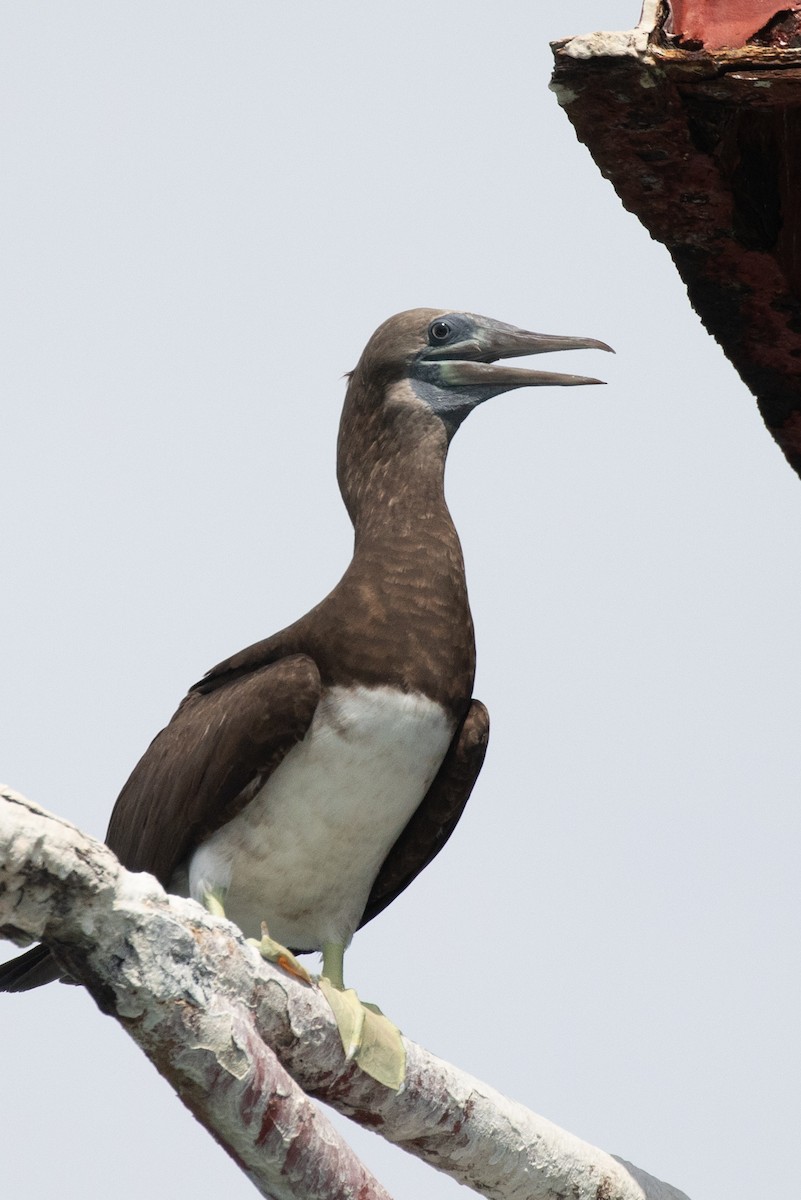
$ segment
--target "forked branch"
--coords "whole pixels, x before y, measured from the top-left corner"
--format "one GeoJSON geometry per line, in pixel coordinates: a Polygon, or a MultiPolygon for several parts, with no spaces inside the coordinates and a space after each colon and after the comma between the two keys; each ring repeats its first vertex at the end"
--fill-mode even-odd
{"type": "Polygon", "coordinates": [[[382,1200],[388,1197],[309,1097],[321,1100],[489,1198],[509,1200],[687,1200],[681,1192],[565,1132],[407,1040],[407,1078],[398,1093],[386,1089],[345,1060],[332,1014],[319,990],[295,981],[263,961],[230,923],[211,916],[194,902],[167,895],[151,876],[128,873],[105,846],[5,787],[0,790],[0,935],[15,941],[44,939],[69,974],[88,989],[102,1010],[118,1019],[199,1120],[238,1163],[262,1195],[288,1200],[299,1198],[382,1200]]]}

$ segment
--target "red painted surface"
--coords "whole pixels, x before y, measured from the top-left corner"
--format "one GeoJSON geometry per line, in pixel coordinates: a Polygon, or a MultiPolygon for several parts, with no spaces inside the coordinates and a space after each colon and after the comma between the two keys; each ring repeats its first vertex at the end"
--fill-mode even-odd
{"type": "Polygon", "coordinates": [[[782,4],[776,0],[668,0],[672,16],[666,31],[680,36],[683,41],[696,41],[702,43],[706,49],[719,49],[725,47],[741,47],[777,14],[801,9],[801,3],[786,2],[782,4]]]}

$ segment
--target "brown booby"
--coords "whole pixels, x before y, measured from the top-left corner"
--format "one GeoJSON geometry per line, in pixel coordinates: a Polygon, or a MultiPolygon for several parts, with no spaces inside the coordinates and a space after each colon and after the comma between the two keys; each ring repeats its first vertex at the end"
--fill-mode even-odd
{"type": "MultiPolygon", "coordinates": [[[[488,710],[472,696],[476,652],[461,547],[444,496],[444,468],[450,441],[465,417],[482,402],[510,390],[530,386],[594,384],[596,379],[495,365],[499,359],[572,349],[610,347],[593,339],[541,335],[469,313],[418,308],[392,317],[373,334],[349,379],[338,439],[337,477],[356,534],[353,557],[342,579],[325,599],[292,625],[215,666],[191,688],[167,727],[154,739],[121,791],[110,820],[106,842],[128,869],[151,872],[168,890],[190,896],[230,917],[249,937],[260,938],[264,953],[303,973],[290,952],[322,951],[324,975],[336,989],[343,989],[342,957],[355,931],[389,905],[437,855],[457,824],[481,768],[488,739],[488,710]]],[[[59,968],[44,945],[0,967],[0,990],[22,991],[59,977],[59,968]]]]}

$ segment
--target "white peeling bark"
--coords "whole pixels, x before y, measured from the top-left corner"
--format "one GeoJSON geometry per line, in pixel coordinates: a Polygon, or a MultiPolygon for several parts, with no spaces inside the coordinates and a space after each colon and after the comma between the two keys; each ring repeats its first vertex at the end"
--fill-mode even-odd
{"type": "MultiPolygon", "coordinates": [[[[168,898],[152,877],[125,872],[109,849],[6,789],[0,789],[0,934],[54,938],[59,947],[59,960],[90,990],[101,1009],[115,1016],[169,1081],[190,1110],[239,1165],[261,1194],[274,1200],[391,1200],[319,1109],[289,1075],[257,1032],[252,1014],[232,989],[215,986],[202,945],[216,933],[198,905],[168,898]]],[[[251,953],[221,922],[224,945],[235,958],[249,959],[251,953]]]]}
{"type": "Polygon", "coordinates": [[[71,975],[86,986],[103,1011],[115,1016],[173,1086],[186,1105],[239,1164],[263,1195],[280,1200],[386,1199],[387,1195],[308,1097],[315,1096],[493,1200],[687,1200],[677,1189],[583,1142],[407,1040],[407,1078],[397,1094],[381,1086],[345,1060],[332,1014],[321,993],[288,977],[260,959],[232,924],[211,916],[193,902],[165,894],[153,877],[126,872],[106,847],[8,789],[0,788],[0,935],[15,940],[45,940],[71,975]]]}

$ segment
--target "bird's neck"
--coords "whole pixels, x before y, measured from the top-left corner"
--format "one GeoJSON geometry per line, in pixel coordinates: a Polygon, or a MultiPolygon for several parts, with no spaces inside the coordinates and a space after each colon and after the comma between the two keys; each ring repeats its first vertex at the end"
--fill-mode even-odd
{"type": "Polygon", "coordinates": [[[441,536],[445,526],[453,528],[444,495],[444,474],[448,445],[447,433],[440,420],[423,405],[404,381],[399,381],[378,404],[373,393],[360,391],[354,397],[349,393],[343,412],[338,449],[338,478],[343,498],[355,529],[356,551],[379,540],[425,539],[427,528],[441,536]]]}
{"type": "Polygon", "coordinates": [[[443,704],[457,718],[463,715],[470,698],[475,667],[475,650],[461,547],[444,498],[444,469],[449,439],[442,423],[402,381],[389,396],[351,388],[343,412],[338,451],[338,480],[355,532],[354,556],[346,572],[326,603],[326,655],[337,646],[336,676],[374,685],[379,679],[405,691],[419,692],[443,704]]]}

